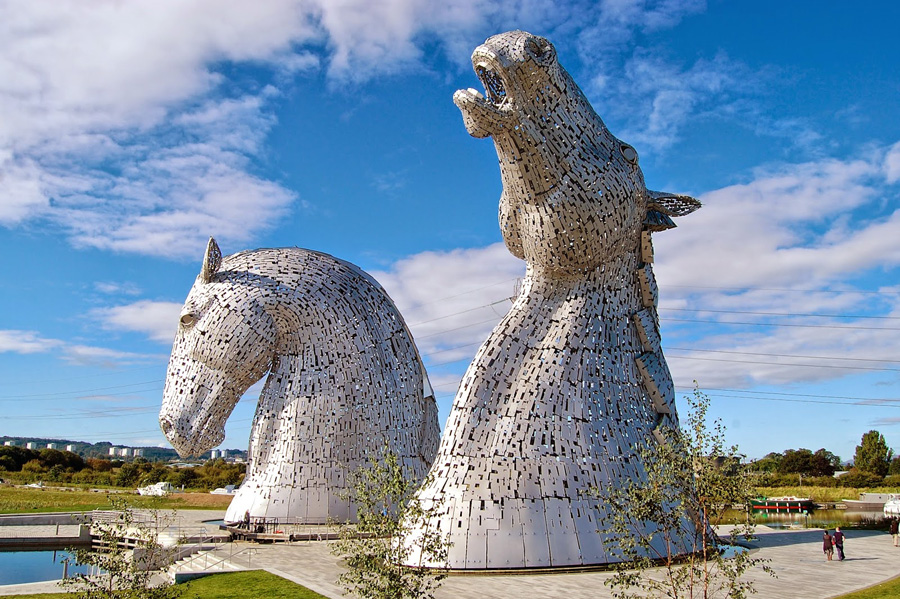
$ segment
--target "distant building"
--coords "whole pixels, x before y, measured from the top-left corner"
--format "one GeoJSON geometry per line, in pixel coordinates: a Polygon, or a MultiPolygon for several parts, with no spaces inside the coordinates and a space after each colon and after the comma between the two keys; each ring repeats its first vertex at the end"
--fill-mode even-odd
{"type": "Polygon", "coordinates": [[[76,448],[74,444],[69,444],[67,445],[66,446],[66,451],[75,453],[74,452],[76,451],[76,448]]]}
{"type": "Polygon", "coordinates": [[[114,447],[110,447],[108,455],[111,456],[117,456],[119,453],[119,448],[114,447]]]}
{"type": "Polygon", "coordinates": [[[37,449],[37,444],[34,442],[27,442],[26,445],[26,449],[28,449],[32,450],[37,449]]]}
{"type": "Polygon", "coordinates": [[[4,444],[4,446],[15,446],[15,443],[12,441],[5,441],[4,444]]]}
{"type": "Polygon", "coordinates": [[[47,449],[58,449],[58,445],[55,443],[48,443],[46,446],[47,449]]]}
{"type": "Polygon", "coordinates": [[[144,454],[144,450],[140,448],[133,448],[132,451],[132,455],[135,457],[142,457],[144,454]]]}
{"type": "Polygon", "coordinates": [[[131,449],[129,448],[121,448],[119,455],[122,457],[127,457],[131,455],[131,449]]]}

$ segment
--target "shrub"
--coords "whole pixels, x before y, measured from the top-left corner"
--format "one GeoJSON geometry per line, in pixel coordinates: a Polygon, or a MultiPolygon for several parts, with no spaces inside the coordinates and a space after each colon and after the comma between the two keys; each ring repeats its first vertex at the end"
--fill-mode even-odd
{"type": "Polygon", "coordinates": [[[848,487],[867,488],[877,486],[882,484],[883,478],[876,474],[865,472],[852,468],[849,472],[838,477],[838,481],[842,487],[848,487]]]}

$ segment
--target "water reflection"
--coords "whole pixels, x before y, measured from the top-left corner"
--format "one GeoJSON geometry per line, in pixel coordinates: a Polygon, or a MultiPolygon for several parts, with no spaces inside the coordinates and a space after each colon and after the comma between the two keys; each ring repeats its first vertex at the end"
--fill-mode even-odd
{"type": "MultiPolygon", "coordinates": [[[[751,512],[752,523],[778,529],[789,528],[833,528],[837,526],[852,528],[858,526],[869,527],[880,524],[887,528],[883,512],[879,511],[857,511],[830,509],[811,510],[807,513],[795,512],[788,513],[760,510],[755,510],[751,512]]],[[[743,511],[728,510],[722,523],[737,524],[746,522],[747,513],[743,511]]]]}
{"type": "Polygon", "coordinates": [[[16,584],[41,581],[56,580],[63,578],[63,572],[67,569],[69,576],[87,571],[85,566],[76,566],[74,557],[66,551],[60,550],[39,550],[35,551],[0,551],[0,585],[16,584]],[[64,561],[68,556],[69,562],[68,568],[64,565],[64,561]]]}

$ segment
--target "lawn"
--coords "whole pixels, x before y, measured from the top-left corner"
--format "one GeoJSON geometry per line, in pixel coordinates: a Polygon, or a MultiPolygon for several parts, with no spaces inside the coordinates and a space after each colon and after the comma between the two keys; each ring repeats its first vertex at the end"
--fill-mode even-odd
{"type": "Polygon", "coordinates": [[[853,592],[840,596],[835,599],[895,599],[900,596],[900,576],[886,582],[858,591],[853,592]]]}
{"type": "MultiPolygon", "coordinates": [[[[257,571],[225,573],[204,577],[178,586],[185,588],[184,599],[199,597],[206,599],[324,599],[323,596],[304,587],[265,571],[257,571]]],[[[65,599],[71,595],[64,593],[58,593],[6,596],[0,596],[0,599],[65,599]]]]}
{"type": "MultiPolygon", "coordinates": [[[[97,509],[108,509],[110,505],[106,493],[75,489],[62,490],[13,487],[0,485],[0,514],[51,512],[82,512],[97,509]]],[[[124,493],[116,493],[115,497],[126,499],[129,506],[137,508],[176,509],[226,509],[233,497],[225,495],[214,495],[207,493],[179,493],[164,497],[150,497],[124,493]]]]}

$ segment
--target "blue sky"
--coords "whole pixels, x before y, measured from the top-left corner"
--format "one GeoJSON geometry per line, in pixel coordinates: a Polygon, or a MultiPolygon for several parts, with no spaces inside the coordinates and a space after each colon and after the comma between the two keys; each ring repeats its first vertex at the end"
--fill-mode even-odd
{"type": "MultiPolygon", "coordinates": [[[[213,234],[226,254],[257,247],[301,246],[330,253],[367,269],[387,288],[410,324],[438,395],[443,424],[460,377],[479,344],[506,310],[524,266],[503,248],[496,219],[500,182],[494,145],[468,136],[450,96],[458,88],[479,87],[468,56],[489,34],[519,28],[547,36],[612,132],[638,149],[648,187],[695,195],[705,206],[655,238],[664,346],[678,389],[689,390],[697,380],[734,441],[752,458],[793,447],[826,448],[848,459],[863,433],[875,428],[900,451],[900,101],[900,54],[896,41],[898,3],[668,1],[526,2],[391,0],[227,2],[16,2],[0,0],[0,411],[0,435],[55,437],[136,445],[165,443],[156,420],[177,314],[199,270],[205,240],[213,234]]],[[[229,421],[224,447],[245,449],[258,386],[242,400],[229,421]]]]}

